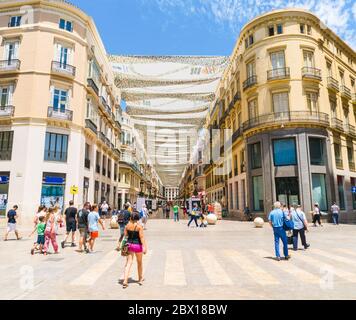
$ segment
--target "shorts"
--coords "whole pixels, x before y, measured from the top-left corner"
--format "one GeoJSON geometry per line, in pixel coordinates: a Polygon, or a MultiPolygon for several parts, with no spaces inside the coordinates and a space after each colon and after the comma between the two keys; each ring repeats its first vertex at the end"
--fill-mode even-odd
{"type": "Polygon", "coordinates": [[[87,237],[88,232],[87,228],[79,228],[80,236],[81,237],[87,237]]]}
{"type": "Polygon", "coordinates": [[[99,232],[97,231],[92,231],[94,232],[90,232],[90,235],[91,239],[95,239],[98,238],[99,234],[99,232]]]}
{"type": "Polygon", "coordinates": [[[37,244],[42,245],[46,244],[45,243],[45,236],[43,235],[38,235],[37,240],[37,244]]]}
{"type": "Polygon", "coordinates": [[[71,221],[73,222],[67,222],[66,225],[66,229],[67,233],[72,232],[76,232],[76,221],[71,221]]]}
{"type": "Polygon", "coordinates": [[[140,244],[134,244],[130,243],[129,242],[128,247],[129,252],[134,253],[142,253],[143,251],[143,246],[140,244]]]}
{"type": "Polygon", "coordinates": [[[8,223],[7,226],[7,232],[15,231],[17,230],[16,225],[16,223],[8,223]]]}

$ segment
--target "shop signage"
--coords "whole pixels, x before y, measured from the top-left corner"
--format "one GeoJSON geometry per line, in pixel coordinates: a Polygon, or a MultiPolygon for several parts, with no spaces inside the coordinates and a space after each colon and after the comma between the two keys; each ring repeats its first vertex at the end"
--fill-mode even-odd
{"type": "Polygon", "coordinates": [[[0,183],[5,184],[9,182],[9,177],[7,176],[0,176],[0,183]]]}
{"type": "Polygon", "coordinates": [[[45,184],[64,184],[64,179],[60,177],[57,177],[45,176],[44,181],[45,184]]]}
{"type": "Polygon", "coordinates": [[[79,191],[78,186],[71,186],[70,191],[71,194],[74,195],[78,194],[78,189],[79,191]]]}

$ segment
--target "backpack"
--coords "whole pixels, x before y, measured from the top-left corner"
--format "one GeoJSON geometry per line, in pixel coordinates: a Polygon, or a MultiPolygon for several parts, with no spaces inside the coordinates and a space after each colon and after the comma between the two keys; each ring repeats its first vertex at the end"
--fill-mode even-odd
{"type": "Polygon", "coordinates": [[[120,224],[124,223],[125,219],[124,214],[124,212],[120,210],[118,214],[117,215],[117,222],[120,224]]]}

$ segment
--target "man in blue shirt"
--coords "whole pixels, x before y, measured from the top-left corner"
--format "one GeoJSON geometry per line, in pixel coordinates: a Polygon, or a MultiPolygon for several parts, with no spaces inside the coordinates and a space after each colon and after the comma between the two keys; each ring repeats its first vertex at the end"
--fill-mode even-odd
{"type": "Polygon", "coordinates": [[[8,236],[10,232],[14,231],[18,241],[19,240],[22,238],[19,235],[17,228],[17,217],[18,219],[17,212],[18,206],[14,204],[13,209],[8,210],[7,217],[8,219],[7,230],[5,234],[4,240],[6,241],[8,240],[8,236]]]}
{"type": "Polygon", "coordinates": [[[301,209],[301,205],[298,205],[296,209],[291,210],[292,219],[294,223],[293,236],[293,250],[296,251],[298,250],[298,233],[300,236],[302,244],[306,250],[310,246],[306,241],[305,231],[308,232],[308,223],[305,214],[301,209]]]}
{"type": "Polygon", "coordinates": [[[283,228],[284,219],[286,219],[285,215],[281,209],[281,203],[277,201],[277,202],[274,203],[274,210],[271,211],[268,218],[270,224],[273,229],[274,234],[275,250],[276,258],[279,262],[281,260],[280,258],[279,245],[279,241],[281,238],[283,245],[283,250],[286,261],[287,260],[291,259],[288,253],[288,244],[286,232],[283,228]]]}

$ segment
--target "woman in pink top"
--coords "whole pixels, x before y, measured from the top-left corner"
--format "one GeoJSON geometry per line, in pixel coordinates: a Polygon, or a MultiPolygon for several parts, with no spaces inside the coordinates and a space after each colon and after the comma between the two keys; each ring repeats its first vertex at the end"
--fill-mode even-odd
{"type": "Polygon", "coordinates": [[[48,248],[51,241],[53,247],[56,254],[58,253],[58,245],[56,239],[55,220],[54,210],[53,208],[49,208],[46,217],[45,241],[45,242],[43,250],[45,256],[46,255],[47,255],[48,248]]]}

